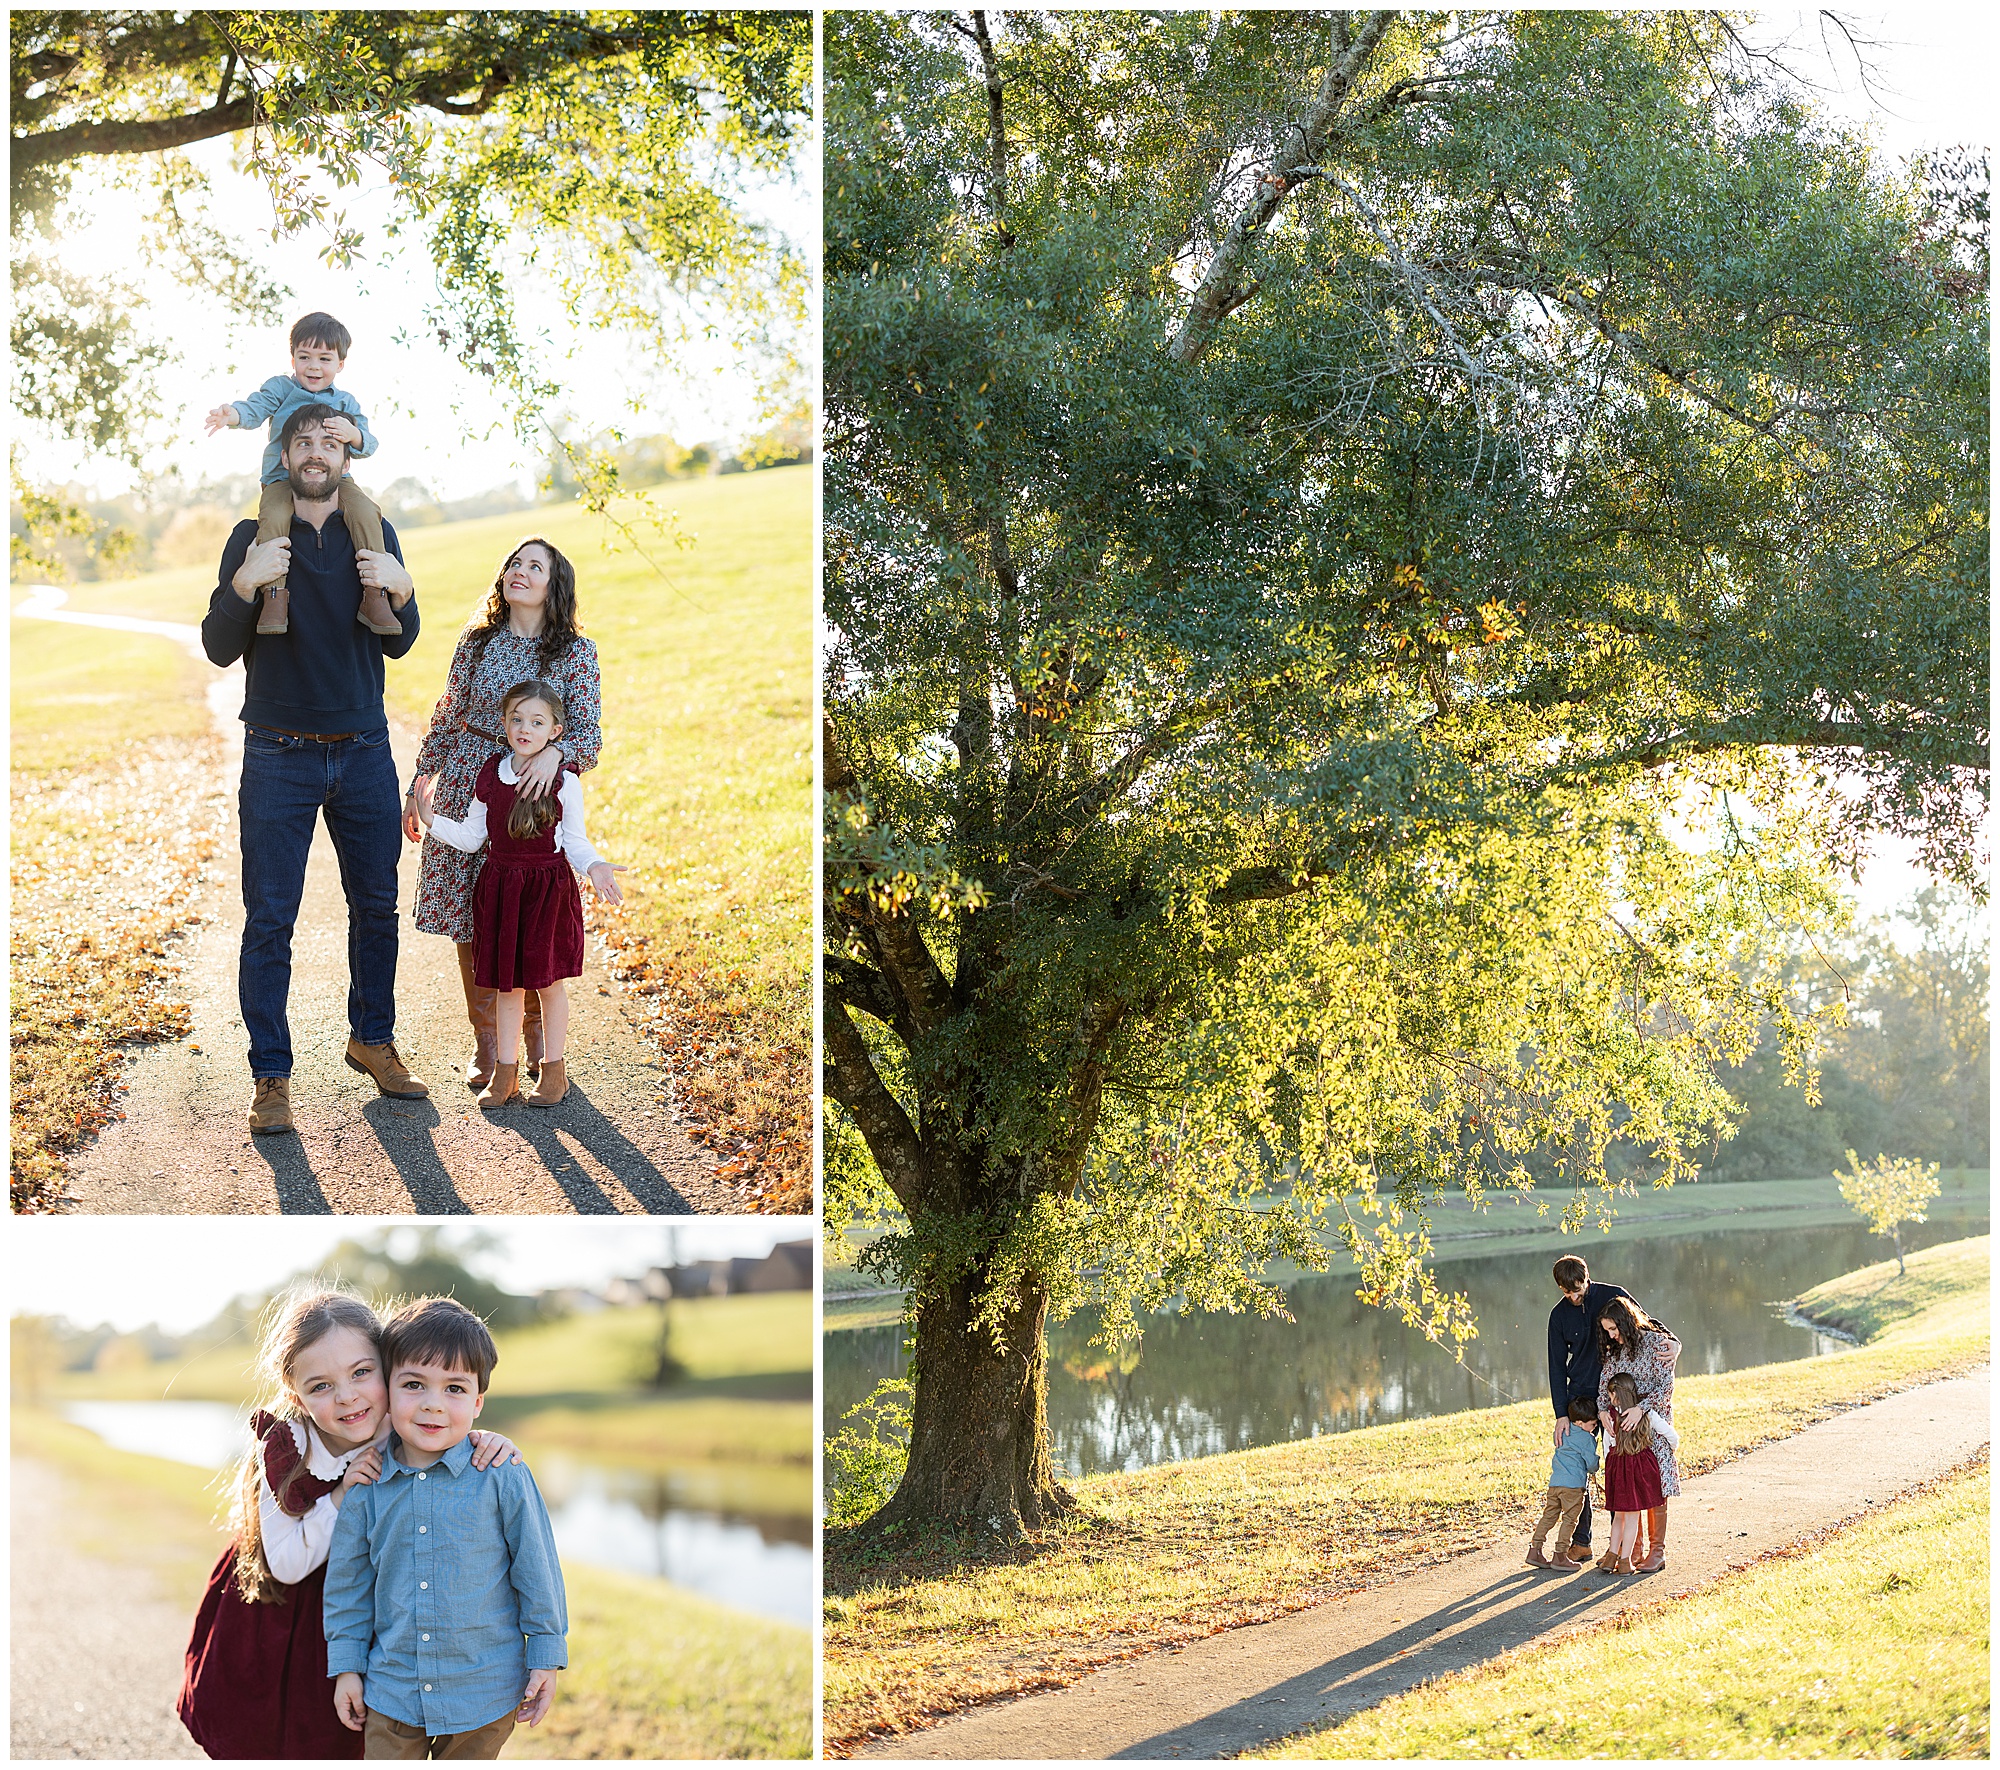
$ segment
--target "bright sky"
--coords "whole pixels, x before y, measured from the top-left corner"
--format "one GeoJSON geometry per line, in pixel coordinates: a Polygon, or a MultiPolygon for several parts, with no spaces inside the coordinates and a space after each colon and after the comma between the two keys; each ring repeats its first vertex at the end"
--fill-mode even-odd
{"type": "MultiPolygon", "coordinates": [[[[265,1217],[122,1218],[55,1216],[36,1220],[32,1233],[12,1236],[9,1299],[15,1313],[60,1314],[83,1326],[107,1321],[125,1332],[153,1321],[170,1332],[184,1332],[211,1319],[234,1296],[264,1291],[317,1262],[341,1239],[376,1232],[382,1221],[327,1222],[265,1217]]],[[[765,1255],[776,1241],[812,1238],[808,1221],[759,1218],[581,1220],[501,1217],[446,1228],[447,1243],[484,1231],[504,1244],[498,1252],[468,1259],[471,1269],[518,1293],[571,1284],[591,1285],[667,1262],[671,1235],[681,1261],[765,1255]]]]}
{"type": "MultiPolygon", "coordinates": [[[[447,500],[541,471],[543,453],[519,448],[500,402],[421,331],[421,312],[435,297],[432,275],[419,242],[386,239],[387,187],[381,179],[331,196],[366,238],[362,256],[351,271],[330,270],[319,262],[321,235],[270,241],[270,202],[260,182],[230,170],[231,143],[214,140],[189,151],[211,179],[217,202],[207,220],[248,247],[277,283],[290,288],[281,325],[266,329],[234,325],[219,301],[133,264],[132,241],[140,231],[141,202],[98,167],[78,172],[72,211],[91,220],[64,237],[59,253],[66,267],[91,275],[114,274],[142,284],[153,306],[146,330],[169,341],[175,354],[158,377],[169,420],[149,467],[176,465],[189,482],[257,470],[265,429],[204,435],[201,418],[217,403],[247,395],[272,375],[288,373],[291,321],[309,311],[328,310],[348,326],[355,343],[338,384],[359,399],[381,446],[361,472],[373,490],[412,475],[447,500]],[[406,326],[418,335],[407,345],[393,342],[406,326]]],[[[567,414],[582,435],[615,424],[631,435],[670,433],[685,445],[707,440],[740,441],[757,427],[752,385],[731,345],[703,339],[672,347],[582,330],[525,267],[514,291],[524,329],[547,340],[542,359],[566,389],[567,414]]],[[[804,153],[800,179],[764,183],[744,192],[741,208],[802,247],[817,237],[816,154],[804,153]]],[[[131,469],[73,444],[41,451],[37,465],[47,480],[72,479],[110,494],[130,487],[131,469]]]]}

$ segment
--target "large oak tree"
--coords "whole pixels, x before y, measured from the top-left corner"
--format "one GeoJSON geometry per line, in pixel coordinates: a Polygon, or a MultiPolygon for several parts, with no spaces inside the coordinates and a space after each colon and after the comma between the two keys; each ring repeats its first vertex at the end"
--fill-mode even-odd
{"type": "Polygon", "coordinates": [[[1986,765],[1986,261],[1957,219],[1984,187],[1889,168],[1826,123],[1717,14],[1078,13],[828,16],[825,1067],[830,1221],[889,1206],[903,1221],[867,1258],[910,1290],[915,1391],[908,1472],[871,1530],[931,1521],[1010,1533],[1063,1507],[1043,1423],[1045,1320],[1094,1294],[1114,1332],[1141,1306],[1273,1307],[1258,1270],[1279,1253],[1313,1262],[1330,1221],[1360,1259],[1363,1292],[1444,1334],[1467,1325],[1427,1275],[1419,1209],[1439,1189],[1526,1184],[1532,1166],[1571,1180],[1576,1224],[1615,1144],[1653,1181],[1687,1178],[1728,1119],[1716,1066],[1744,1057],[1771,1016],[1805,1064],[1813,1031],[1784,987],[1779,949],[1837,916],[1828,876],[1881,830],[1915,837],[1937,868],[1968,877],[1986,765]]]}

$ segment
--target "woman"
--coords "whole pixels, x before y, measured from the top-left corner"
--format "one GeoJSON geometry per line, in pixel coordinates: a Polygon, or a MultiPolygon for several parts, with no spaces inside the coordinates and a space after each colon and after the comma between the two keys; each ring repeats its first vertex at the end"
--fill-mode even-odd
{"type": "MultiPolygon", "coordinates": [[[[567,719],[562,736],[522,769],[518,790],[530,798],[551,793],[564,766],[580,772],[595,766],[600,748],[600,681],[596,647],[576,629],[575,570],[563,554],[543,538],[531,537],[519,543],[501,567],[481,616],[462,635],[416,762],[415,775],[427,778],[436,811],[453,818],[465,817],[481,768],[490,756],[505,750],[499,706],[506,691],[521,681],[540,679],[561,689],[567,719]]],[[[476,1048],[465,1079],[474,1091],[491,1082],[496,1059],[496,991],[477,987],[473,971],[472,893],[483,860],[425,836],[418,818],[414,779],[404,803],[404,829],[410,841],[424,840],[414,926],[454,940],[476,1048]]],[[[523,1071],[538,1067],[543,1054],[540,1000],[531,990],[526,997],[520,1057],[523,1071]]]]}
{"type": "MultiPolygon", "coordinates": [[[[1608,1435],[1620,1425],[1635,1426],[1648,1408],[1661,1414],[1671,1426],[1674,1368],[1682,1344],[1666,1327],[1649,1317],[1627,1297],[1616,1297],[1604,1306],[1597,1323],[1601,1366],[1597,1395],[1598,1413],[1608,1435]],[[1622,1374],[1631,1376],[1638,1390],[1638,1405],[1624,1410],[1614,1422],[1610,1393],[1611,1380],[1622,1374]]],[[[1636,1571],[1649,1572],[1663,1570],[1667,1507],[1664,1503],[1648,1512],[1649,1554],[1636,1571]]],[[[1675,1449],[1656,1435],[1652,1448],[1659,1463],[1662,1495],[1669,1499],[1681,1492],[1675,1449]]]]}

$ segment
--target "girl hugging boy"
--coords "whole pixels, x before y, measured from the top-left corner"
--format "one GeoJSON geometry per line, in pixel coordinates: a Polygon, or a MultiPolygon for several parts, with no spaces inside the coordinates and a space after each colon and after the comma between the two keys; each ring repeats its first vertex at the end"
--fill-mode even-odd
{"type": "MultiPolygon", "coordinates": [[[[294,514],[293,496],[278,439],[287,417],[304,405],[324,406],[336,414],[325,425],[359,459],[373,454],[378,445],[356,400],[333,383],[343,368],[352,338],[347,328],[327,313],[313,312],[297,322],[290,333],[292,373],[273,377],[246,399],[217,406],[206,417],[207,433],[268,421],[268,440],[261,466],[256,542],[290,537],[294,514]]],[[[380,507],[345,474],[339,488],[339,509],[355,548],[386,552],[380,507]]],[[[382,588],[364,585],[355,620],[379,635],[399,635],[403,629],[382,588]]],[[[265,590],[256,630],[262,636],[288,633],[289,588],[283,582],[265,590]]]]}

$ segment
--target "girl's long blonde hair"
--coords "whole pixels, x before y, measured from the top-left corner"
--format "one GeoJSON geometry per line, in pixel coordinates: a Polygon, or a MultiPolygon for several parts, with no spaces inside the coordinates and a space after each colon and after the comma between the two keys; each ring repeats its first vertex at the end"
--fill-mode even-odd
{"type": "MultiPolygon", "coordinates": [[[[1652,1448],[1653,1441],[1646,1413],[1642,1410],[1638,1422],[1629,1428],[1620,1423],[1617,1429],[1617,1442],[1614,1454],[1635,1454],[1652,1448]]],[[[1611,1379],[1609,1390],[1615,1406],[1622,1411],[1640,1405],[1637,1384],[1631,1376],[1621,1373],[1611,1379]]]]}
{"type": "MultiPolygon", "coordinates": [[[[334,1329],[351,1328],[378,1344],[381,1328],[375,1312],[353,1292],[322,1285],[306,1285],[285,1292],[271,1303],[257,1365],[262,1410],[283,1421],[306,1421],[292,1390],[291,1378],[297,1359],[312,1345],[334,1329]]],[[[235,1542],[234,1578],[241,1596],[251,1603],[287,1603],[290,1589],[273,1577],[261,1541],[261,1497],[265,1473],[263,1444],[253,1441],[233,1477],[230,1522],[235,1542]]],[[[303,1457],[285,1478],[278,1496],[281,1502],[294,1481],[307,1471],[303,1457]]]]}

